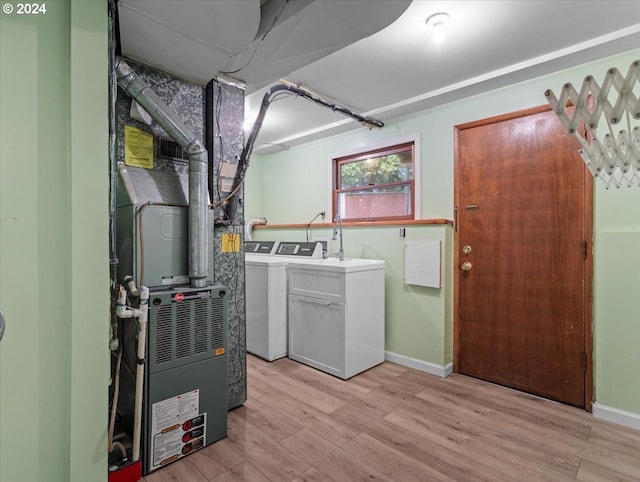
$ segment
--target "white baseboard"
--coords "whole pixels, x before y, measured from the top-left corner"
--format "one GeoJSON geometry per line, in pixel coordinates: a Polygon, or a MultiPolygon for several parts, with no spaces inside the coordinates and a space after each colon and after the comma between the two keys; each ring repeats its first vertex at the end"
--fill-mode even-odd
{"type": "Polygon", "coordinates": [[[385,354],[385,360],[396,363],[400,365],[419,370],[420,371],[444,378],[452,373],[453,365],[451,362],[443,366],[395,353],[386,351],[385,354]]]}
{"type": "Polygon", "coordinates": [[[593,412],[593,416],[596,418],[608,421],[629,427],[635,429],[640,430],[640,414],[603,405],[596,402],[592,406],[593,412]]]}

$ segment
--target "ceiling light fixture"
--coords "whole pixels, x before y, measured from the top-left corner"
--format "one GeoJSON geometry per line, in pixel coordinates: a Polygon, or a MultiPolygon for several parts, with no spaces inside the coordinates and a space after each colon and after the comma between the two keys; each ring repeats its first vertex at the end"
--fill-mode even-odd
{"type": "Polygon", "coordinates": [[[429,16],[426,20],[426,26],[433,29],[432,38],[434,43],[438,44],[444,41],[446,35],[445,28],[444,28],[449,19],[449,15],[444,12],[440,12],[429,16]]]}

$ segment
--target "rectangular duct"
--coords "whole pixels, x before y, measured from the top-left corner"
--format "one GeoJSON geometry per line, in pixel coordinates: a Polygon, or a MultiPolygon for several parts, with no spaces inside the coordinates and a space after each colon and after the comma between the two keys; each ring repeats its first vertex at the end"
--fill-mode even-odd
{"type": "Polygon", "coordinates": [[[189,163],[189,276],[192,287],[206,287],[207,269],[206,221],[208,201],[207,189],[208,171],[208,154],[203,144],[178,117],[146,84],[138,75],[122,58],[118,58],[116,62],[117,82],[124,92],[138,102],[157,123],[188,153],[189,163]]]}

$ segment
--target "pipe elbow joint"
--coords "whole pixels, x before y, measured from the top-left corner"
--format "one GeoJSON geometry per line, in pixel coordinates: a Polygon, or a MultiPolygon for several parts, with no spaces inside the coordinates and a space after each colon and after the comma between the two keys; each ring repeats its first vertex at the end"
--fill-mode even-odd
{"type": "Polygon", "coordinates": [[[118,296],[116,310],[116,316],[123,319],[130,318],[134,317],[134,311],[130,309],[126,306],[126,292],[124,287],[121,284],[118,288],[118,296]]]}
{"type": "MultiPolygon", "coordinates": [[[[185,150],[190,159],[199,155],[208,153],[203,143],[199,139],[194,139],[186,148],[185,150]]],[[[205,163],[207,161],[204,159],[195,159],[205,163]]]]}
{"type": "Polygon", "coordinates": [[[118,304],[117,308],[116,309],[116,313],[118,317],[123,319],[132,318],[134,315],[134,311],[129,309],[123,304],[118,304]]]}
{"type": "Polygon", "coordinates": [[[129,93],[129,87],[134,83],[137,78],[136,72],[119,56],[116,61],[117,81],[121,88],[127,93],[129,93]]]}
{"type": "Polygon", "coordinates": [[[268,221],[265,217],[261,217],[263,218],[253,218],[249,220],[246,224],[245,235],[245,239],[249,241],[253,241],[252,236],[253,227],[256,225],[266,225],[268,221]]]}

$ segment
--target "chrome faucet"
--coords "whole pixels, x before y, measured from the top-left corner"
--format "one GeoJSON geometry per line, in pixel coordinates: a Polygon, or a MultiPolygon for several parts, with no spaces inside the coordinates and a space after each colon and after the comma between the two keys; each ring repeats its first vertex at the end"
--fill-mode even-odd
{"type": "Polygon", "coordinates": [[[343,235],[342,220],[340,215],[336,214],[334,221],[334,229],[332,239],[336,240],[339,234],[340,242],[340,248],[336,255],[340,260],[344,260],[343,239],[343,235]]]}

